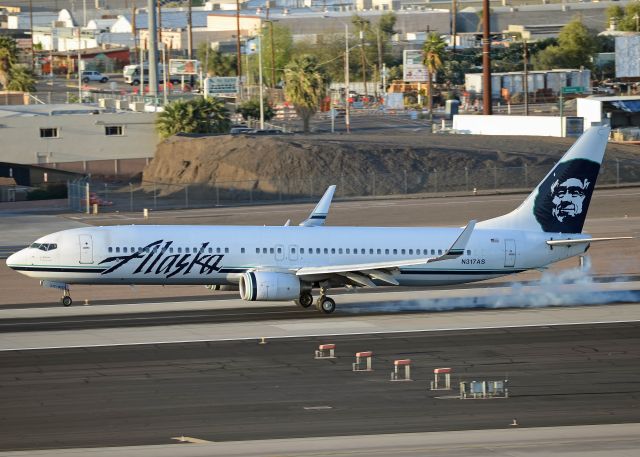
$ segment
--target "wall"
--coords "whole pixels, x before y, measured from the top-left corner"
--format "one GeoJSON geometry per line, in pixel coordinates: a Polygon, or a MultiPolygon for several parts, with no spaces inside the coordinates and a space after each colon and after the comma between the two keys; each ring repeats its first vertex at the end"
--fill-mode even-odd
{"type": "Polygon", "coordinates": [[[123,113],[85,114],[62,114],[50,116],[24,116],[4,117],[0,119],[0,135],[4,144],[11,144],[10,148],[0,148],[0,161],[27,164],[97,160],[122,159],[153,157],[158,139],[154,126],[155,113],[141,113],[121,112],[123,113]],[[124,125],[123,136],[105,136],[105,125],[124,125]],[[40,138],[40,128],[55,128],[59,129],[60,138],[40,138]]]}
{"type": "Polygon", "coordinates": [[[562,131],[562,121],[560,117],[546,116],[509,116],[493,115],[489,116],[479,115],[455,115],[453,121],[453,129],[459,133],[489,135],[518,135],[541,136],[552,136],[559,137],[563,136],[562,131]]]}

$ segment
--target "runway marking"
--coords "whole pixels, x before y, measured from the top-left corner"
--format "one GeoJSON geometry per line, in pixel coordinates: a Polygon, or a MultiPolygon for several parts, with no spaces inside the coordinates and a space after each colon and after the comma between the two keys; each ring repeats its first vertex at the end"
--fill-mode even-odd
{"type": "MultiPolygon", "coordinates": [[[[332,336],[338,337],[343,336],[384,335],[406,334],[413,333],[430,333],[450,331],[489,330],[548,327],[558,327],[588,325],[623,324],[626,323],[639,323],[640,320],[612,320],[610,321],[591,321],[560,323],[558,322],[516,325],[506,325],[471,327],[447,327],[432,329],[386,330],[361,332],[324,333],[277,336],[268,336],[269,340],[307,338],[312,338],[332,336]]],[[[253,341],[257,339],[254,335],[249,337],[233,338],[216,338],[181,340],[151,341],[142,342],[112,343],[81,345],[49,346],[32,347],[10,348],[0,348],[0,352],[43,350],[72,349],[114,347],[174,344],[206,343],[215,342],[246,341],[253,341]]]]}
{"type": "Polygon", "coordinates": [[[208,444],[215,443],[212,441],[204,440],[202,439],[185,436],[182,436],[178,437],[173,437],[170,439],[175,440],[182,442],[185,442],[197,444],[208,444]]]}
{"type": "Polygon", "coordinates": [[[329,410],[334,408],[330,406],[309,406],[307,407],[303,407],[304,410],[313,410],[311,411],[320,410],[329,410]]]}

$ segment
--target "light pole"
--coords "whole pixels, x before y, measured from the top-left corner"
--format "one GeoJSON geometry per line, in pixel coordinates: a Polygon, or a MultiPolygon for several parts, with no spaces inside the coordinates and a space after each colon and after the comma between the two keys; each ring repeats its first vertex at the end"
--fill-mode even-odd
{"type": "Polygon", "coordinates": [[[264,108],[263,85],[263,75],[262,52],[262,36],[261,32],[258,36],[259,71],[259,94],[260,102],[259,100],[260,114],[260,129],[264,131],[264,108]]]}
{"type": "Polygon", "coordinates": [[[350,133],[350,104],[349,100],[350,96],[349,81],[349,41],[348,24],[344,22],[345,30],[345,99],[346,103],[345,110],[345,119],[346,129],[347,133],[350,133]]]}
{"type": "Polygon", "coordinates": [[[528,54],[527,41],[523,38],[522,42],[523,44],[523,49],[524,71],[523,85],[524,97],[524,113],[527,117],[529,113],[528,98],[528,54]]]}

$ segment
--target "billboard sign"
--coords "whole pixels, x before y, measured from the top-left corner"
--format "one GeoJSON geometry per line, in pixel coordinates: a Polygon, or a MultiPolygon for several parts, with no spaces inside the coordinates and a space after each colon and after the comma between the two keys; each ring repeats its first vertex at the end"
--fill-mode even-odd
{"type": "Polygon", "coordinates": [[[427,69],[423,62],[423,54],[422,50],[404,50],[403,55],[403,79],[407,82],[425,82],[428,80],[427,69]]]}
{"type": "Polygon", "coordinates": [[[236,94],[238,91],[238,77],[210,77],[205,79],[205,93],[212,96],[219,95],[225,95],[236,94]]]}
{"type": "Polygon", "coordinates": [[[176,59],[169,59],[169,75],[196,75],[198,71],[198,60],[176,59]]]}

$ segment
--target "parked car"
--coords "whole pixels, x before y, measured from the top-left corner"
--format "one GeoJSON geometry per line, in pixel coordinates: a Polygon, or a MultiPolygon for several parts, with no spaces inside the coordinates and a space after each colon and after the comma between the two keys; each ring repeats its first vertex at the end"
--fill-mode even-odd
{"type": "Polygon", "coordinates": [[[81,75],[81,78],[82,82],[87,83],[91,81],[97,81],[101,83],[105,83],[109,81],[109,78],[101,73],[97,71],[83,71],[81,75]]]}

